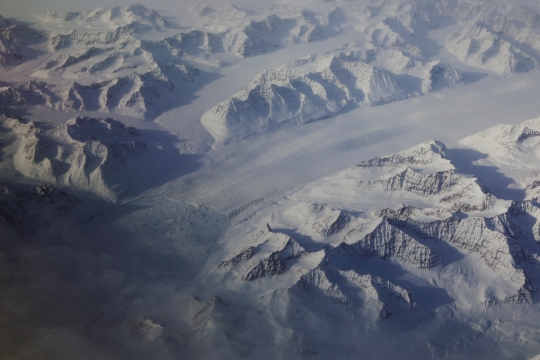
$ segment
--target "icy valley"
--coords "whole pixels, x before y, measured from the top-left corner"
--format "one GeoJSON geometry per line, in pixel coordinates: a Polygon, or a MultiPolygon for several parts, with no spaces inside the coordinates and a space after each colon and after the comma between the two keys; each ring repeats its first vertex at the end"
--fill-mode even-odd
{"type": "Polygon", "coordinates": [[[137,3],[43,1],[35,8],[30,0],[4,0],[0,7],[0,314],[0,357],[10,359],[447,359],[537,359],[540,353],[540,5],[536,0],[343,0],[207,2],[160,0],[137,3]]]}

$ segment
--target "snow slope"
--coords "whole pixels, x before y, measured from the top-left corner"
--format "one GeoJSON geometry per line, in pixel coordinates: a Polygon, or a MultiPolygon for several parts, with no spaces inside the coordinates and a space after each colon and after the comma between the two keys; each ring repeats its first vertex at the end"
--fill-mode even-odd
{"type": "Polygon", "coordinates": [[[519,169],[536,169],[540,154],[540,119],[532,119],[519,124],[510,125],[506,124],[502,124],[468,137],[460,141],[460,145],[466,146],[472,148],[488,155],[488,159],[499,166],[504,166],[519,169]]]}

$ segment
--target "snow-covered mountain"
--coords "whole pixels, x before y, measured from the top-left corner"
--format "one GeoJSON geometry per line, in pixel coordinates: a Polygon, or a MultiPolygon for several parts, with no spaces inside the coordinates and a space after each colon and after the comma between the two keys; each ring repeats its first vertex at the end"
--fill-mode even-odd
{"type": "Polygon", "coordinates": [[[329,0],[215,3],[157,1],[140,4],[60,4],[61,0],[41,0],[38,14],[19,15],[24,3],[2,2],[0,27],[0,286],[2,292],[0,331],[3,357],[13,358],[96,359],[350,359],[352,355],[368,359],[440,359],[445,358],[530,359],[539,354],[540,235],[540,118],[505,126],[539,114],[540,23],[537,4],[526,0],[490,1],[468,0],[329,0]]]}
{"type": "Polygon", "coordinates": [[[530,55],[503,39],[494,32],[487,28],[475,24],[463,28],[454,34],[449,40],[447,44],[448,49],[458,57],[463,62],[488,69],[494,72],[502,74],[506,74],[526,72],[536,68],[538,64],[537,55],[530,55]]]}
{"type": "Polygon", "coordinates": [[[37,30],[25,25],[13,25],[0,15],[0,68],[7,66],[19,64],[26,59],[24,57],[28,49],[28,45],[41,42],[47,35],[43,32],[37,30]]]}
{"type": "Polygon", "coordinates": [[[158,324],[147,318],[143,316],[134,316],[126,320],[125,325],[127,331],[128,331],[131,338],[138,339],[147,342],[151,342],[155,341],[160,338],[163,328],[158,324]]]}
{"type": "Polygon", "coordinates": [[[100,8],[92,10],[77,12],[60,13],[54,12],[47,12],[39,15],[40,18],[47,22],[57,23],[61,26],[85,26],[89,28],[115,27],[126,26],[132,26],[135,31],[144,31],[148,28],[155,30],[170,27],[169,23],[155,11],[148,9],[140,4],[124,7],[100,8]]]}
{"type": "Polygon", "coordinates": [[[0,29],[2,29],[3,36],[0,39],[0,63],[4,64],[11,60],[19,60],[23,57],[19,52],[19,50],[13,43],[8,40],[4,34],[11,25],[7,20],[0,16],[0,29]]]}
{"type": "Polygon", "coordinates": [[[151,172],[159,170],[159,157],[168,155],[159,144],[147,145],[135,128],[127,127],[112,118],[100,119],[85,117],[75,117],[61,125],[50,129],[42,129],[39,124],[28,122],[21,118],[13,118],[1,116],[0,123],[6,133],[1,137],[8,145],[2,150],[13,155],[13,165],[16,171],[28,177],[36,180],[89,191],[112,201],[146,187],[155,175],[151,172]]]}
{"type": "Polygon", "coordinates": [[[77,82],[73,82],[68,86],[62,86],[52,85],[43,81],[32,80],[17,87],[7,83],[0,90],[1,97],[0,104],[5,106],[22,105],[46,106],[58,110],[68,111],[72,110],[87,111],[110,112],[136,116],[154,115],[159,112],[160,98],[165,94],[170,93],[176,88],[170,78],[174,79],[175,83],[180,86],[184,83],[194,82],[194,77],[199,73],[197,69],[176,64],[171,64],[163,67],[159,66],[145,74],[132,73],[128,75],[89,85],[83,85],[77,82]]]}
{"type": "Polygon", "coordinates": [[[540,118],[526,121],[520,124],[502,124],[468,137],[460,141],[461,145],[471,148],[488,155],[488,159],[499,166],[505,166],[514,168],[533,169],[537,169],[540,158],[540,118]]]}
{"type": "Polygon", "coordinates": [[[538,14],[514,4],[499,2],[488,2],[475,4],[465,1],[458,1],[443,0],[439,1],[432,1],[432,5],[442,17],[456,20],[464,26],[451,36],[445,46],[462,61],[480,67],[502,74],[507,74],[528,71],[538,66],[540,30],[538,26],[538,14]]]}
{"type": "Polygon", "coordinates": [[[493,210],[497,211],[507,205],[506,201],[498,199],[485,187],[479,179],[458,173],[455,167],[445,154],[446,148],[441,142],[431,141],[394,155],[376,158],[360,163],[355,167],[340,172],[328,178],[314,190],[309,186],[298,193],[300,198],[309,195],[312,191],[319,192],[322,196],[321,201],[335,202],[345,198],[353,196],[353,203],[365,210],[372,210],[360,204],[368,199],[385,199],[397,205],[405,201],[423,208],[433,209],[434,214],[453,212],[474,213],[493,210]]]}
{"type": "Polygon", "coordinates": [[[447,87],[464,83],[464,76],[460,71],[440,61],[424,61],[410,57],[400,50],[384,50],[375,48],[365,51],[361,50],[342,52],[320,56],[312,56],[292,61],[274,71],[267,71],[257,76],[253,82],[232,97],[218,104],[203,115],[200,121],[221,145],[260,133],[275,130],[287,125],[311,122],[343,111],[352,105],[364,107],[381,105],[394,101],[421,95],[447,87]]]}
{"type": "Polygon", "coordinates": [[[264,15],[251,17],[245,12],[230,4],[224,5],[202,5],[198,4],[190,8],[198,17],[205,28],[218,33],[223,50],[229,53],[244,57],[255,56],[274,51],[280,48],[293,45],[323,40],[338,34],[340,29],[339,17],[341,10],[336,8],[323,14],[316,14],[299,6],[289,5],[275,5],[269,8],[264,15]]]}
{"type": "Polygon", "coordinates": [[[361,50],[308,57],[290,62],[275,71],[267,71],[257,76],[252,83],[230,98],[218,104],[203,115],[201,121],[220,145],[256,134],[278,129],[286,125],[304,123],[323,118],[344,110],[352,103],[362,106],[374,106],[428,93],[432,91],[466,82],[466,75],[434,56],[427,57],[421,47],[418,39],[449,21],[455,22],[459,29],[441,44],[462,63],[504,75],[530,71],[537,68],[539,59],[540,29],[535,21],[537,14],[516,5],[501,3],[474,4],[464,1],[435,0],[424,6],[415,1],[404,2],[397,8],[385,2],[377,8],[361,4],[349,11],[338,10],[358,19],[366,26],[363,35],[368,46],[361,46],[361,50]],[[384,17],[390,12],[393,16],[384,17]]]}
{"type": "MultiPolygon", "coordinates": [[[[339,352],[363,338],[369,333],[408,322],[423,318],[437,300],[426,295],[427,288],[444,293],[456,313],[465,314],[475,310],[489,317],[490,309],[505,306],[531,306],[536,303],[540,277],[540,251],[537,243],[540,239],[540,206],[536,198],[520,201],[498,200],[480,180],[460,172],[455,166],[445,145],[438,141],[430,141],[396,154],[374,158],[305,186],[283,199],[232,227],[220,242],[221,247],[210,259],[200,278],[200,291],[228,304],[227,312],[235,314],[234,306],[246,307],[245,311],[262,314],[256,321],[258,327],[268,327],[267,332],[257,334],[275,343],[277,353],[303,358],[313,354],[323,354],[323,359],[333,351],[339,352]],[[328,339],[337,339],[341,342],[330,344],[328,339]]],[[[500,125],[464,139],[458,144],[489,153],[490,159],[518,168],[525,164],[534,177],[540,166],[526,157],[534,157],[539,147],[533,138],[538,119],[516,125],[500,125]],[[528,146],[519,146],[529,140],[528,146]]],[[[229,315],[207,338],[198,338],[200,346],[226,347],[237,341],[222,335],[218,342],[216,331],[250,331],[252,325],[242,322],[234,315],[229,315]]],[[[200,321],[191,324],[194,332],[208,332],[200,321]]]]}
{"type": "MultiPolygon", "coordinates": [[[[232,5],[195,5],[190,8],[201,27],[178,31],[158,13],[141,5],[105,8],[67,13],[47,12],[39,16],[40,21],[52,30],[38,31],[24,25],[12,25],[4,19],[1,23],[0,52],[3,66],[12,66],[32,57],[28,55],[28,44],[47,43],[46,50],[50,55],[37,69],[25,70],[28,76],[40,79],[57,93],[77,92],[73,87],[84,87],[87,93],[81,94],[84,110],[112,112],[153,119],[161,114],[171,100],[180,97],[179,104],[186,103],[182,98],[204,86],[205,82],[196,75],[223,72],[222,67],[232,60],[266,54],[282,49],[336,37],[351,23],[358,32],[357,39],[363,54],[354,51],[314,56],[311,65],[302,60],[259,75],[244,90],[210,110],[204,117],[206,126],[219,142],[234,141],[253,134],[279,128],[282,123],[303,123],[319,119],[343,110],[350,103],[371,106],[427,93],[431,91],[466,82],[463,74],[445,62],[421,41],[433,31],[450,26],[459,29],[440,43],[462,63],[500,74],[512,74],[536,69],[540,57],[540,31],[534,19],[536,13],[513,4],[501,3],[474,4],[464,0],[431,0],[427,4],[412,0],[399,5],[384,3],[378,6],[340,2],[332,6],[323,5],[320,12],[297,5],[273,5],[261,14],[251,14],[232,5]],[[271,91],[259,109],[241,95],[259,87],[284,87],[283,82],[290,81],[309,91],[296,88],[283,90],[290,94],[292,103],[276,107],[271,98],[284,97],[271,91]],[[222,110],[231,107],[255,109],[256,114],[243,114],[254,119],[255,125],[245,124],[237,110],[222,110]],[[222,122],[223,117],[231,118],[226,122],[241,122],[242,127],[228,125],[223,129],[209,124],[222,122]],[[347,70],[345,74],[333,74],[338,61],[347,70]],[[335,99],[326,99],[314,86],[332,94],[335,99]],[[343,79],[349,71],[356,80],[347,82],[343,79]],[[228,102],[238,103],[236,98],[249,104],[224,106],[228,102]],[[71,86],[57,79],[73,79],[71,86]],[[296,70],[285,76],[283,68],[296,70]],[[225,53],[233,57],[223,63],[225,53]],[[109,101],[118,93],[121,99],[109,101]],[[328,105],[317,104],[329,100],[328,105]]],[[[54,108],[64,108],[65,95],[55,102],[54,108]]],[[[3,86],[18,88],[23,84],[10,81],[3,86]]],[[[40,105],[39,100],[28,105],[40,105]]]]}
{"type": "MultiPolygon", "coordinates": [[[[218,72],[223,65],[213,54],[226,53],[238,57],[254,56],[298,43],[322,40],[337,33],[336,24],[321,19],[300,9],[278,17],[274,12],[257,22],[250,18],[234,23],[226,30],[215,29],[211,32],[196,29],[167,36],[159,40],[145,38],[145,32],[158,33],[164,30],[169,34],[173,31],[167,21],[156,12],[141,5],[124,7],[103,8],[80,12],[61,13],[51,12],[42,14],[38,17],[47,24],[53,23],[58,25],[53,31],[39,33],[27,27],[11,26],[6,20],[2,24],[1,50],[3,64],[9,65],[14,60],[20,60],[24,57],[16,45],[25,42],[25,38],[40,35],[47,43],[47,50],[52,54],[38,69],[29,75],[34,78],[39,78],[39,84],[33,80],[28,84],[5,83],[3,89],[11,93],[23,90],[31,94],[24,105],[46,105],[56,109],[110,112],[153,119],[160,114],[172,99],[196,91],[203,83],[197,79],[199,65],[211,72],[218,72]],[[74,79],[71,85],[59,84],[52,79],[74,79]]],[[[204,18],[209,12],[209,8],[197,10],[204,18]]],[[[3,104],[11,105],[15,103],[3,100],[3,104]]]]}
{"type": "MultiPolygon", "coordinates": [[[[122,8],[102,8],[90,11],[74,13],[47,13],[40,16],[43,21],[58,23],[58,30],[46,32],[41,35],[47,42],[47,49],[52,55],[30,76],[39,79],[20,84],[9,82],[3,84],[3,105],[23,104],[28,105],[44,105],[60,110],[76,110],[110,112],[142,117],[156,117],[166,105],[165,97],[177,87],[184,88],[190,84],[196,87],[195,78],[200,72],[195,67],[180,59],[184,53],[183,48],[188,48],[194,33],[182,34],[159,41],[137,39],[137,33],[158,32],[171,26],[159,14],[140,5],[122,8]],[[53,79],[74,79],[68,86],[64,81],[57,82],[53,79]]],[[[24,40],[13,39],[7,44],[16,44],[24,40]]],[[[5,30],[15,31],[13,25],[5,30]]]]}

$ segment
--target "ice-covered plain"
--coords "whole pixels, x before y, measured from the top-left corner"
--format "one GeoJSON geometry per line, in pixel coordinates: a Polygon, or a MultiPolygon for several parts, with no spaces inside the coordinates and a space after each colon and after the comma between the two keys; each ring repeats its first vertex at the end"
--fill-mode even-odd
{"type": "Polygon", "coordinates": [[[540,3],[530,0],[411,0],[209,1],[181,0],[128,1],[2,0],[0,6],[0,315],[0,354],[7,359],[391,359],[534,359],[540,354],[540,203],[540,3]]]}

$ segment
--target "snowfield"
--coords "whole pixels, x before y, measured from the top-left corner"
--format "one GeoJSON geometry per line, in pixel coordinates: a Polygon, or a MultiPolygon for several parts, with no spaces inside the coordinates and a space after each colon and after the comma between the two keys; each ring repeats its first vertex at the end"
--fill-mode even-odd
{"type": "Polygon", "coordinates": [[[232,3],[159,0],[134,4],[128,1],[82,3],[45,0],[36,5],[27,0],[5,0],[0,11],[0,283],[0,350],[7,359],[303,359],[397,358],[414,359],[535,359],[540,353],[540,202],[540,8],[533,1],[414,0],[384,1],[236,1],[232,3]]]}

